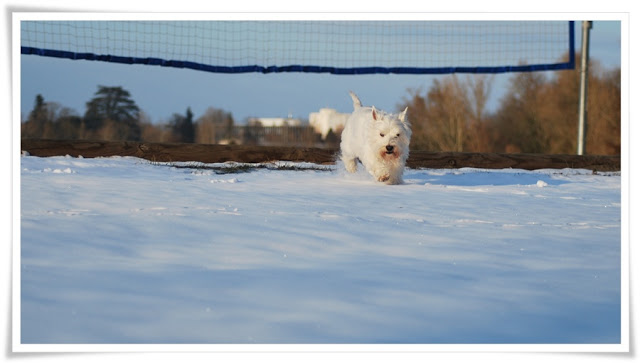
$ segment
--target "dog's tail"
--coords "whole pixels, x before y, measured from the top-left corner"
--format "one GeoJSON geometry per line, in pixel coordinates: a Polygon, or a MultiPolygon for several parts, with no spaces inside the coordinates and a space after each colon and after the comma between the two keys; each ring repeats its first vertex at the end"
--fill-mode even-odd
{"type": "Polygon", "coordinates": [[[362,107],[361,101],[359,99],[356,94],[351,91],[349,91],[349,93],[353,101],[354,110],[356,110],[362,107]]]}

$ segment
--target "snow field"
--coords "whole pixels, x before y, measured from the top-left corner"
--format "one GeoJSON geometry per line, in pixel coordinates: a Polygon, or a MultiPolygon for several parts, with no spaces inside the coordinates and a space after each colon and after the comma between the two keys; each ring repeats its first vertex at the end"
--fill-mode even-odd
{"type": "Polygon", "coordinates": [[[21,343],[420,343],[425,344],[526,343],[620,343],[620,271],[621,249],[620,174],[610,173],[595,175],[585,170],[406,170],[404,185],[390,186],[374,182],[364,171],[348,175],[340,166],[296,165],[309,170],[282,170],[260,169],[247,173],[217,174],[214,169],[182,168],[126,157],[88,159],[65,157],[40,158],[21,156],[21,343]]]}

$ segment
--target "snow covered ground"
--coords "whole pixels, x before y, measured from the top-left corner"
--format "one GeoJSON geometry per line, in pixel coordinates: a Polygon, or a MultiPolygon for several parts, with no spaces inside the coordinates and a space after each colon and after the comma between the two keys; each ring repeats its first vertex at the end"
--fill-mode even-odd
{"type": "Polygon", "coordinates": [[[406,170],[404,185],[388,186],[374,182],[364,171],[350,176],[338,166],[281,163],[274,166],[297,166],[305,170],[262,169],[222,175],[216,168],[175,168],[197,164],[155,164],[138,158],[120,157],[94,159],[21,156],[20,326],[22,343],[423,343],[619,344],[621,340],[621,178],[619,173],[594,174],[585,170],[406,170]]]}

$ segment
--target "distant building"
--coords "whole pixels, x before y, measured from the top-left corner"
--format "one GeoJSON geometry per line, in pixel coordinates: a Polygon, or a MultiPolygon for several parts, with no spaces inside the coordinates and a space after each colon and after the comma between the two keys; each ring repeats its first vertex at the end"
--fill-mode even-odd
{"type": "Polygon", "coordinates": [[[309,123],[314,129],[318,133],[322,135],[322,139],[325,140],[331,129],[335,135],[340,135],[350,114],[340,113],[334,109],[328,108],[323,108],[316,112],[309,113],[309,123]]]}
{"type": "Polygon", "coordinates": [[[289,117],[287,118],[250,118],[248,121],[248,126],[254,126],[273,127],[296,126],[302,126],[302,121],[294,118],[289,117]]]}

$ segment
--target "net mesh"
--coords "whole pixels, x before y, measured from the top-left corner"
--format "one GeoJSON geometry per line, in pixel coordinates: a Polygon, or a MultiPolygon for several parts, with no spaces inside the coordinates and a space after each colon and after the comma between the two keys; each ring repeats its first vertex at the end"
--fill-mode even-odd
{"type": "Polygon", "coordinates": [[[21,45],[23,54],[36,54],[80,59],[103,60],[125,63],[141,63],[183,67],[222,72],[266,72],[299,71],[342,73],[436,73],[459,72],[498,72],[566,68],[572,67],[573,31],[571,22],[561,21],[108,21],[32,21],[21,21],[21,45]]]}

